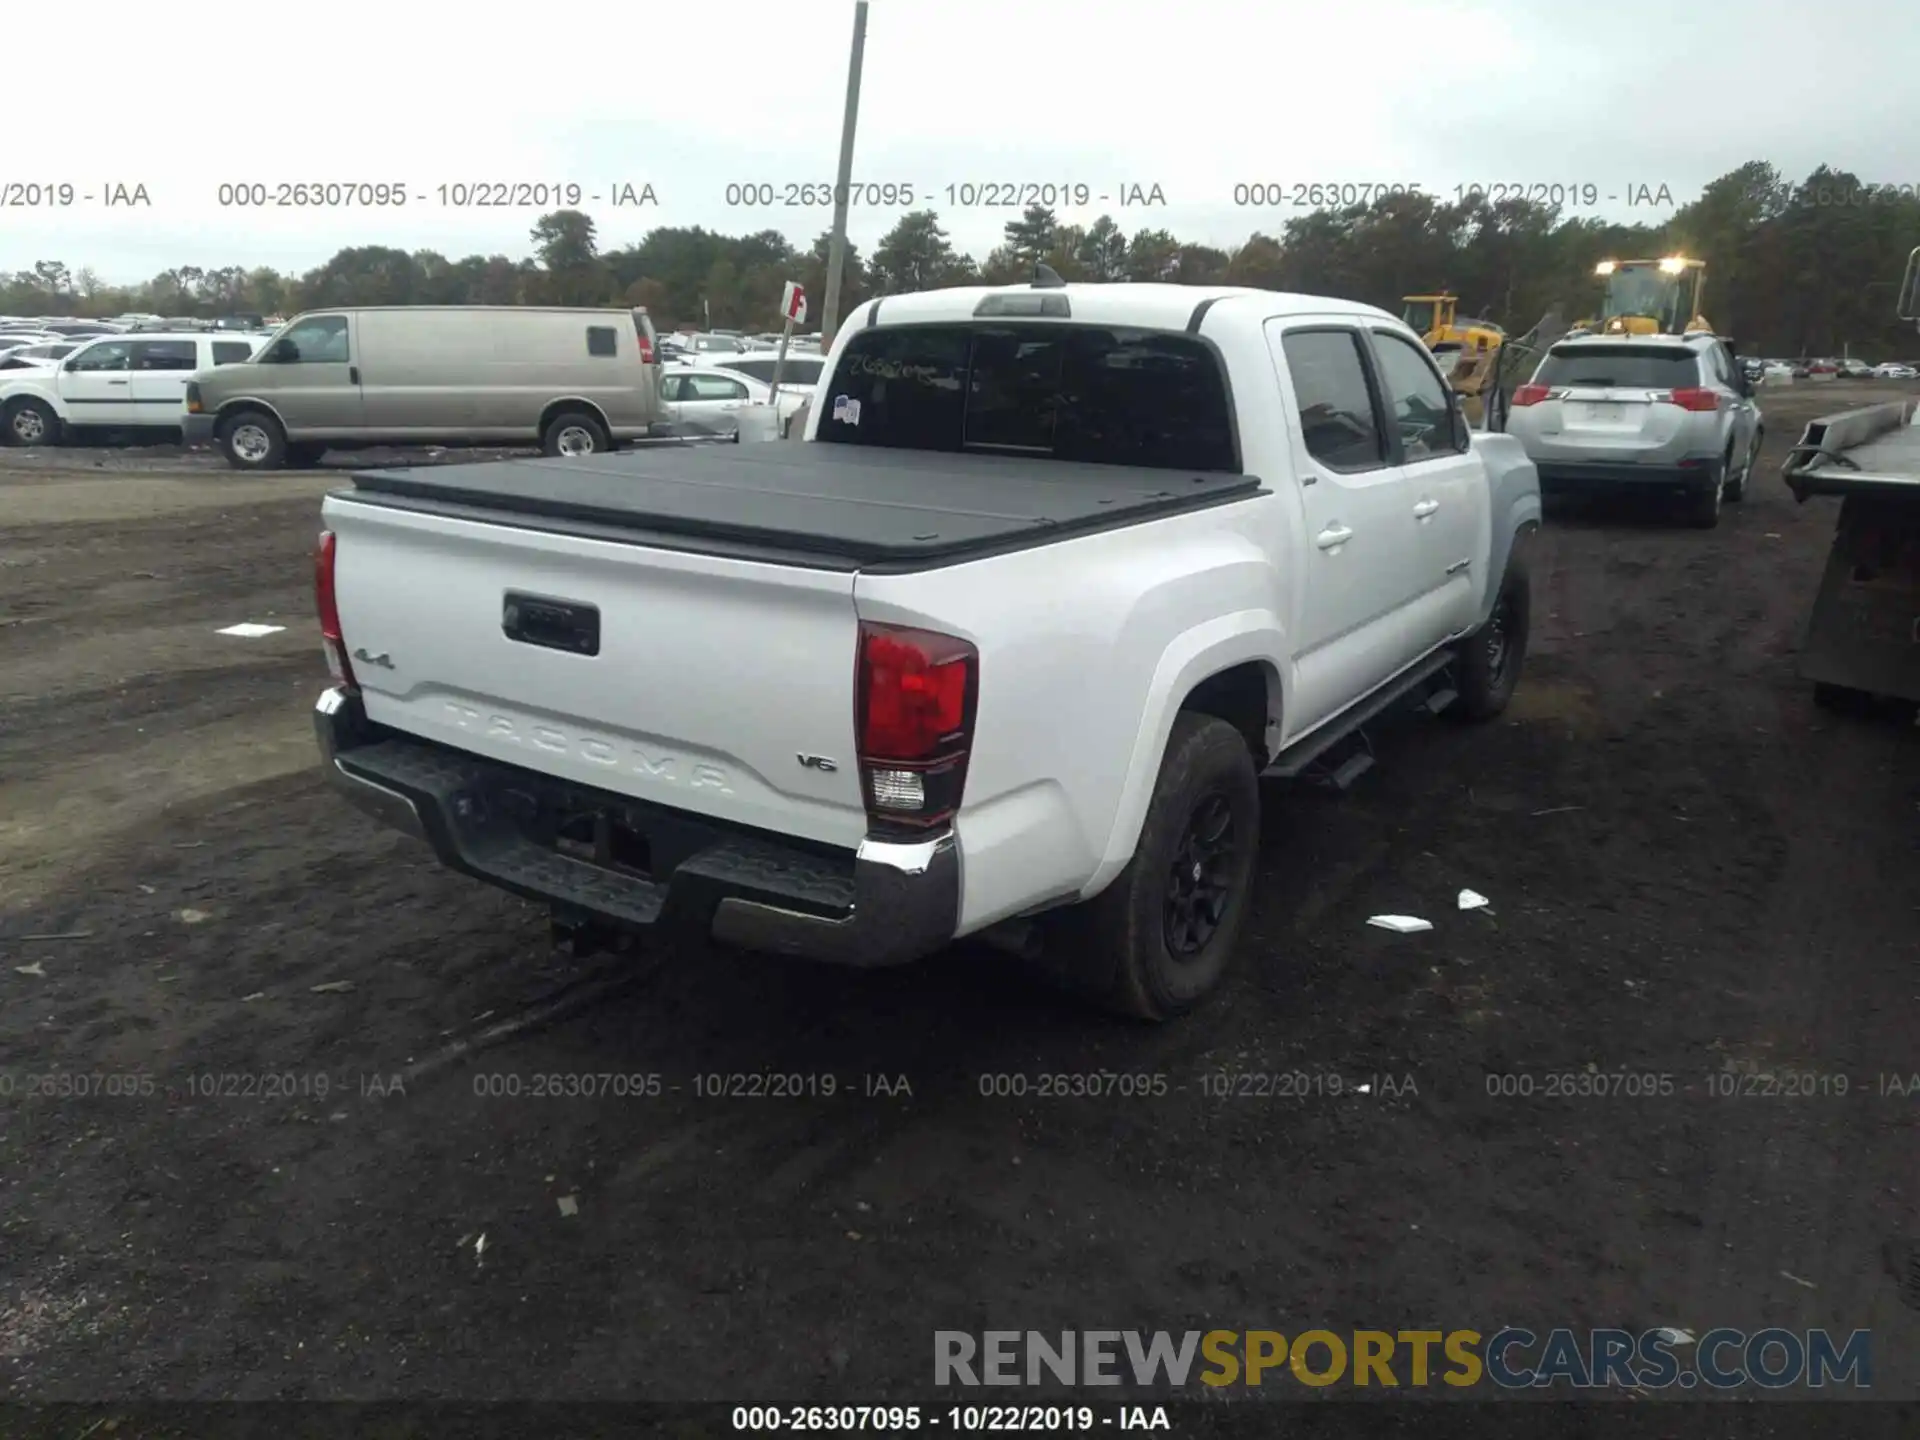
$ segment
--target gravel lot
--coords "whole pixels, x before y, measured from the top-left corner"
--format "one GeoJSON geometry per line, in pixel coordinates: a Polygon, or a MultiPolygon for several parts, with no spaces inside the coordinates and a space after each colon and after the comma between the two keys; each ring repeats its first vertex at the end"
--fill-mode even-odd
{"type": "Polygon", "coordinates": [[[1406,720],[1375,734],[1379,764],[1346,795],[1272,785],[1258,908],[1228,994],[1183,1025],[1142,1030],[1058,1003],[1001,957],[967,946],[911,971],[864,975],[677,947],[578,961],[551,951],[541,911],[452,875],[322,790],[308,712],[325,679],[312,617],[310,556],[326,474],[249,478],[177,450],[0,453],[0,1084],[0,1385],[19,1397],[881,1399],[926,1393],[935,1329],[1683,1326],[1872,1328],[1879,1395],[1920,1392],[1920,1312],[1885,1271],[1884,1246],[1920,1233],[1919,1098],[1877,1094],[1879,1077],[1920,1073],[1915,1014],[1920,734],[1896,721],[1817,712],[1793,656],[1836,515],[1831,501],[1796,506],[1777,476],[1786,445],[1835,389],[1768,395],[1769,447],[1748,499],[1708,534],[1629,508],[1555,517],[1537,551],[1534,653],[1508,720],[1482,729],[1406,720]],[[1215,1097],[1204,1085],[1217,1071],[1377,1077],[1369,1094],[1215,1097]],[[833,1097],[709,1099],[695,1077],[742,1072],[835,1077],[833,1097]],[[1040,1098],[1041,1077],[1103,1071],[1167,1077],[1157,1097],[1040,1098]],[[1713,1076],[1784,1072],[1849,1079],[1847,1096],[1715,1095],[1713,1076]],[[1671,1075],[1671,1095],[1544,1098],[1552,1074],[1671,1075]],[[539,1075],[659,1075],[660,1094],[530,1098],[539,1075]],[[49,1072],[136,1094],[28,1095],[49,1072]],[[1401,937],[1364,925],[1380,911],[1429,916],[1433,933],[1401,937]],[[260,640],[215,635],[240,620],[288,627],[260,640]],[[1460,887],[1490,896],[1491,911],[1454,913],[1460,887]],[[995,1076],[1022,1076],[1029,1094],[991,1097],[995,1076]],[[1489,1094],[1508,1075],[1534,1097],[1489,1094]]]}

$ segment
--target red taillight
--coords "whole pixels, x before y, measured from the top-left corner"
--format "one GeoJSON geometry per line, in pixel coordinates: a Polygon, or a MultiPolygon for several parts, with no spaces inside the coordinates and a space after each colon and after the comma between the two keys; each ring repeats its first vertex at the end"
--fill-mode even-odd
{"type": "Polygon", "coordinates": [[[978,690],[978,651],[972,644],[955,637],[909,628],[863,623],[860,628],[857,676],[857,739],[863,788],[870,817],[876,824],[926,828],[946,821],[958,810],[964,785],[978,690]]]}
{"type": "Polygon", "coordinates": [[[1713,412],[1718,409],[1718,397],[1713,390],[1702,388],[1680,388],[1672,391],[1668,397],[1668,402],[1690,412],[1703,413],[1713,412]]]}
{"type": "Polygon", "coordinates": [[[349,663],[338,612],[335,584],[336,535],[330,531],[323,531],[320,535],[315,557],[315,583],[316,607],[329,671],[338,682],[350,686],[356,683],[349,663]]]}
{"type": "Polygon", "coordinates": [[[639,333],[638,338],[638,349],[640,358],[643,364],[650,365],[654,363],[654,348],[652,343],[644,333],[639,333]]]}
{"type": "Polygon", "coordinates": [[[1523,384],[1514,391],[1511,402],[1513,407],[1526,407],[1545,401],[1551,393],[1548,386],[1537,384],[1523,384]]]}

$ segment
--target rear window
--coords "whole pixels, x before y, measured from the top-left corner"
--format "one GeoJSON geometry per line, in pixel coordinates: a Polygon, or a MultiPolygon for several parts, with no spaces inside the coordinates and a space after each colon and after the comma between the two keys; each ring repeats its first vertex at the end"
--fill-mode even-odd
{"type": "Polygon", "coordinates": [[[1550,351],[1533,378],[1535,383],[1553,386],[1666,389],[1692,387],[1699,383],[1699,360],[1693,351],[1682,347],[1618,346],[1561,347],[1550,351]]]}
{"type": "Polygon", "coordinates": [[[1054,323],[910,326],[863,330],[851,340],[831,378],[816,437],[822,441],[936,451],[981,450],[1073,461],[1178,470],[1239,472],[1227,388],[1217,360],[1206,346],[1188,337],[1158,332],[1054,323]]]}

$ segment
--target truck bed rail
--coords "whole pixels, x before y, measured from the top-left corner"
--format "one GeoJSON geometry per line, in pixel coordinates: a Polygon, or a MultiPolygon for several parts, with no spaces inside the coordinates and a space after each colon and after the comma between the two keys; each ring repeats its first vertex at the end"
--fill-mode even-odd
{"type": "Polygon", "coordinates": [[[1797,500],[1802,502],[1814,495],[1843,495],[1866,492],[1920,493],[1920,427],[1915,424],[1916,401],[1906,400],[1863,407],[1810,421],[1798,444],[1790,452],[1782,474],[1797,500]]]}

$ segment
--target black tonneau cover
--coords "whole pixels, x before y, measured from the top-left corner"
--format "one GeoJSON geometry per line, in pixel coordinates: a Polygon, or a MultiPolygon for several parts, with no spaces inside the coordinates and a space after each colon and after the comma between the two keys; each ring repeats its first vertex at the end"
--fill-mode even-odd
{"type": "Polygon", "coordinates": [[[687,537],[766,549],[791,559],[908,570],[1024,547],[1264,493],[1257,477],[812,442],[653,448],[578,458],[517,460],[354,472],[351,499],[488,519],[510,514],[534,525],[630,539],[687,537]]]}

